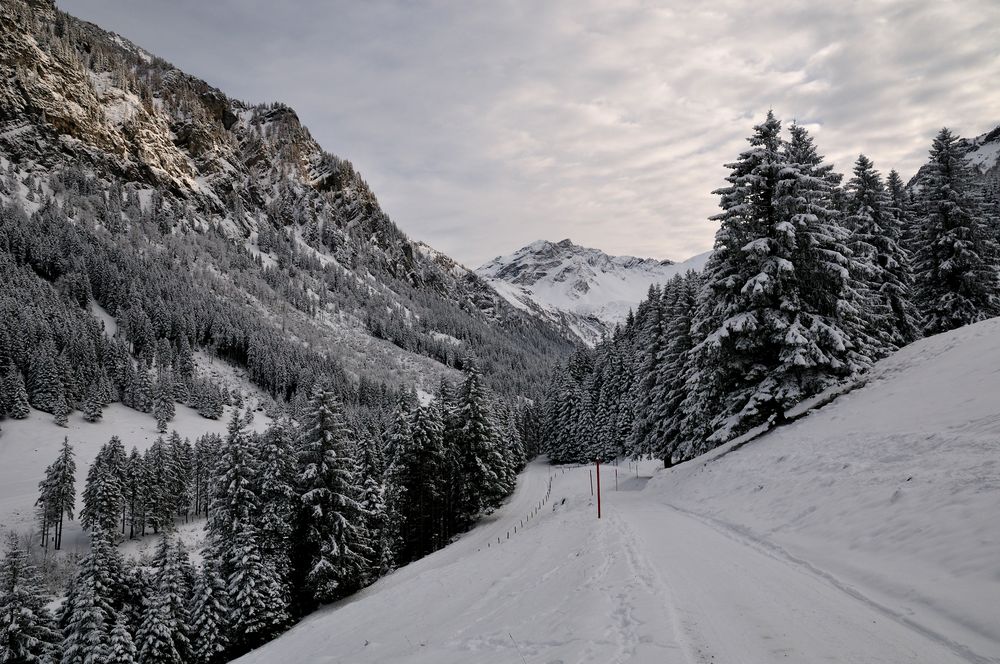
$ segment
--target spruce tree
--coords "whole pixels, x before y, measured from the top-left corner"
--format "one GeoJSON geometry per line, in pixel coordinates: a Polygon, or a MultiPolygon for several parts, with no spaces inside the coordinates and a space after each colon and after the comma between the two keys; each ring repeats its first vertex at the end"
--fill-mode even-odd
{"type": "Polygon", "coordinates": [[[146,520],[146,507],[148,486],[146,480],[145,467],[142,456],[134,446],[127,459],[123,484],[124,511],[123,515],[122,532],[124,533],[127,525],[129,540],[139,533],[143,533],[146,520]]]}
{"type": "Polygon", "coordinates": [[[256,465],[259,469],[257,493],[260,507],[255,520],[261,534],[263,556],[280,574],[283,579],[288,579],[290,572],[289,548],[293,521],[296,514],[296,457],[293,442],[294,431],[290,422],[286,420],[274,423],[263,436],[255,437],[253,452],[257,458],[256,465]]]}
{"type": "Polygon", "coordinates": [[[187,608],[191,589],[187,580],[191,573],[187,555],[182,543],[170,534],[164,534],[161,538],[153,563],[156,568],[153,597],[149,600],[137,637],[141,660],[169,663],[190,661],[191,647],[187,621],[187,608]]]}
{"type": "Polygon", "coordinates": [[[16,534],[10,532],[4,559],[0,564],[0,662],[18,662],[26,664],[44,664],[51,661],[61,640],[47,607],[48,599],[45,595],[39,574],[28,558],[27,551],[20,546],[16,534]]]}
{"type": "Polygon", "coordinates": [[[103,412],[103,399],[96,384],[91,384],[88,388],[86,398],[83,405],[83,416],[86,421],[93,423],[98,421],[102,418],[103,412]]]}
{"type": "MultiPolygon", "coordinates": [[[[252,523],[252,515],[256,514],[260,504],[256,489],[256,477],[259,471],[254,456],[249,448],[248,437],[244,421],[234,410],[229,423],[226,436],[219,447],[210,489],[211,493],[209,515],[206,525],[217,560],[225,566],[231,558],[230,550],[244,525],[252,523]]],[[[229,569],[225,567],[224,572],[228,575],[229,569]]]]}
{"type": "Polygon", "coordinates": [[[12,419],[26,419],[30,413],[30,404],[23,377],[20,371],[12,363],[7,372],[6,381],[10,402],[8,406],[7,413],[12,419]]]}
{"type": "Polygon", "coordinates": [[[366,564],[365,585],[372,583],[393,568],[393,541],[392,522],[387,501],[387,494],[384,475],[385,471],[380,441],[370,435],[362,438],[360,471],[362,488],[360,502],[366,515],[365,525],[371,552],[367,557],[366,564]]]}
{"type": "Polygon", "coordinates": [[[65,399],[63,386],[59,370],[56,361],[56,351],[51,341],[47,339],[38,345],[30,364],[28,391],[30,403],[37,409],[54,415],[58,409],[65,407],[65,399]]]}
{"type": "Polygon", "coordinates": [[[469,367],[466,371],[466,377],[459,391],[457,416],[461,422],[461,429],[457,432],[461,480],[457,509],[462,519],[473,520],[484,508],[495,507],[504,496],[504,490],[498,472],[505,462],[498,449],[497,431],[481,376],[476,367],[469,367]]]}
{"type": "Polygon", "coordinates": [[[157,428],[160,433],[166,433],[168,423],[174,418],[175,410],[174,397],[172,383],[169,373],[161,372],[160,378],[155,384],[152,411],[157,423],[157,428]]]}
{"type": "Polygon", "coordinates": [[[366,514],[358,500],[361,490],[351,432],[347,428],[341,404],[332,391],[322,385],[313,390],[299,445],[298,462],[298,489],[300,502],[297,544],[302,550],[295,556],[305,585],[314,601],[324,603],[349,593],[360,585],[364,576],[366,557],[370,552],[364,527],[366,514]]]}
{"type": "Polygon", "coordinates": [[[123,565],[120,555],[105,534],[92,534],[90,551],[81,561],[70,591],[61,609],[60,623],[63,633],[61,664],[94,664],[105,661],[110,657],[110,635],[112,626],[116,623],[123,593],[121,586],[123,575],[123,565]]]}
{"type": "Polygon", "coordinates": [[[443,424],[436,409],[425,406],[418,406],[413,416],[412,434],[409,441],[401,441],[396,451],[396,457],[389,470],[389,481],[399,490],[395,496],[398,501],[393,507],[400,520],[401,547],[400,561],[413,560],[433,551],[440,544],[442,535],[441,520],[445,502],[443,474],[445,461],[443,424]]]}
{"type": "Polygon", "coordinates": [[[48,546],[48,535],[50,529],[54,532],[53,541],[55,551],[61,548],[64,519],[72,520],[75,504],[75,476],[76,468],[73,449],[66,436],[62,445],[59,456],[46,470],[46,477],[39,483],[40,497],[36,503],[39,507],[40,528],[44,546],[48,546]]]}
{"type": "Polygon", "coordinates": [[[922,317],[924,333],[928,335],[946,331],[996,315],[1000,307],[997,295],[997,273],[1000,256],[995,238],[985,223],[981,196],[972,183],[971,171],[957,137],[944,127],[933,141],[929,162],[921,179],[916,205],[914,272],[916,276],[915,302],[922,317]]]}
{"type": "Polygon", "coordinates": [[[780,139],[780,123],[771,112],[750,138],[751,147],[730,165],[729,186],[720,190],[722,213],[713,218],[721,221],[713,254],[705,268],[705,284],[693,326],[697,333],[696,372],[688,384],[698,392],[685,405],[713,446],[772,419],[781,422],[785,409],[866,365],[868,358],[856,348],[852,333],[858,329],[857,295],[851,277],[850,253],[845,246],[846,232],[838,222],[832,201],[832,176],[803,127],[793,126],[791,141],[785,146],[780,139]]]}
{"type": "Polygon", "coordinates": [[[127,623],[123,616],[121,614],[111,631],[108,647],[108,655],[107,664],[136,664],[137,660],[137,651],[127,623]]]}
{"type": "Polygon", "coordinates": [[[229,643],[229,607],[225,581],[220,576],[216,562],[210,558],[205,560],[199,573],[193,591],[188,616],[188,622],[192,639],[192,659],[198,664],[219,664],[224,661],[229,643]]]}
{"type": "Polygon", "coordinates": [[[912,276],[908,256],[901,244],[902,228],[898,220],[892,213],[892,201],[871,161],[864,155],[860,155],[855,164],[853,177],[847,185],[848,215],[845,222],[851,233],[851,247],[863,272],[860,276],[867,284],[865,315],[870,333],[880,345],[878,356],[883,355],[911,342],[918,336],[915,310],[911,302],[912,276]]]}
{"type": "Polygon", "coordinates": [[[231,640],[238,654],[260,645],[278,633],[288,620],[286,595],[278,573],[264,560],[260,535],[252,524],[247,522],[241,524],[229,551],[227,566],[231,571],[227,581],[226,592],[230,600],[230,622],[235,628],[231,634],[231,640]]]}
{"type": "Polygon", "coordinates": [[[83,507],[80,513],[81,524],[85,530],[104,532],[113,538],[114,534],[118,529],[120,520],[125,508],[124,502],[125,498],[122,483],[126,473],[127,459],[122,441],[115,435],[109,442],[102,447],[89,470],[85,485],[83,497],[83,507]]]}

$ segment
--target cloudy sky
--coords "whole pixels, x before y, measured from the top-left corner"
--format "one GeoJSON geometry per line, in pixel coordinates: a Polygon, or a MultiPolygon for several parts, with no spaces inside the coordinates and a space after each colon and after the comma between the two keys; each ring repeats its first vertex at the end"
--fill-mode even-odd
{"type": "Polygon", "coordinates": [[[944,124],[963,135],[979,135],[1000,123],[1000,3],[995,0],[941,1],[650,2],[638,0],[356,2],[237,0],[58,0],[59,7],[121,34],[239,99],[288,102],[325,148],[352,161],[364,175],[391,216],[407,232],[472,266],[538,239],[569,239],[613,253],[681,259],[711,248],[717,199],[712,195],[754,124],[772,107],[786,122],[794,119],[812,128],[822,151],[844,172],[862,150],[885,172],[894,166],[907,178],[923,160],[934,132],[944,124]]]}

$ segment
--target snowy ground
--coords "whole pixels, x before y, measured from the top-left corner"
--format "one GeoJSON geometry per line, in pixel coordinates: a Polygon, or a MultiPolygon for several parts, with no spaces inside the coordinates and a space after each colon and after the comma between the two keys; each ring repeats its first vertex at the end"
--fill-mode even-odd
{"type": "MultiPolygon", "coordinates": [[[[96,423],[87,423],[78,411],[71,414],[68,428],[57,427],[50,415],[34,410],[26,420],[3,420],[0,435],[0,538],[9,530],[24,532],[34,529],[34,504],[38,494],[38,483],[43,479],[45,469],[57,456],[64,437],[68,437],[74,447],[76,464],[77,514],[82,506],[82,492],[87,472],[100,447],[114,435],[119,435],[128,451],[134,446],[143,452],[159,436],[153,416],[113,403],[105,409],[103,419],[96,423]]],[[[206,433],[224,434],[231,410],[228,406],[224,416],[217,420],[204,419],[187,406],[177,405],[175,418],[169,424],[169,428],[192,440],[206,433]]],[[[65,524],[63,550],[70,552],[86,551],[88,540],[75,519],[65,524]]],[[[259,430],[265,429],[267,420],[262,413],[256,413],[253,427],[259,430]]]]}
{"type": "Polygon", "coordinates": [[[310,616],[288,634],[240,660],[244,662],[414,663],[736,662],[1000,662],[1000,448],[1000,321],[991,321],[920,342],[878,365],[867,384],[802,420],[732,451],[725,448],[642,482],[622,465],[616,493],[613,467],[604,468],[604,518],[597,521],[586,468],[552,469],[537,462],[527,468],[509,505],[453,545],[395,573],[355,597],[310,616]],[[521,523],[545,497],[552,472],[552,495],[536,515],[521,523]]]}

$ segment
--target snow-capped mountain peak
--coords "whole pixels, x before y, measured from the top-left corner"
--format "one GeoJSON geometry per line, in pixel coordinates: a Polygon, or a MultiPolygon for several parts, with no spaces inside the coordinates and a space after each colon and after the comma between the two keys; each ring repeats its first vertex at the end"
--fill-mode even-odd
{"type": "Polygon", "coordinates": [[[641,301],[652,284],[665,282],[675,275],[691,269],[700,270],[708,254],[703,254],[680,263],[659,259],[609,255],[597,249],[576,245],[569,238],[556,242],[538,240],[506,256],[497,257],[480,267],[477,272],[514,306],[534,313],[561,326],[591,346],[626,318],[628,311],[641,301]]]}

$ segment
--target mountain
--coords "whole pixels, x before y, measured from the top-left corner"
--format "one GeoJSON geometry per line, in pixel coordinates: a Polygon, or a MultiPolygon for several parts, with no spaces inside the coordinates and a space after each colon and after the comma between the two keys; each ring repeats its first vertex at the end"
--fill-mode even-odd
{"type": "MultiPolygon", "coordinates": [[[[282,104],[255,104],[236,100],[123,38],[61,12],[49,0],[9,0],[0,7],[0,83],[0,222],[0,271],[13,288],[0,295],[6,339],[24,335],[75,367],[83,361],[66,355],[76,339],[87,338],[88,375],[108,370],[100,340],[80,311],[96,306],[118,321],[131,352],[141,356],[161,342],[179,350],[181,338],[241,368],[273,397],[291,399],[322,373],[341,386],[349,400],[364,399],[370,385],[427,389],[474,361],[493,388],[508,396],[529,394],[550,364],[572,346],[557,329],[509,305],[480,277],[407,236],[390,219],[354,165],[320,147],[292,109],[282,104]],[[32,302],[38,311],[18,310],[23,302],[32,302]],[[55,317],[66,324],[39,325],[55,317]]],[[[28,376],[32,370],[30,356],[16,350],[14,363],[28,376]]]]}
{"type": "Polygon", "coordinates": [[[700,271],[709,253],[699,255],[681,263],[628,256],[610,256],[596,249],[581,247],[564,238],[561,242],[537,241],[509,255],[495,258],[475,271],[511,304],[551,322],[592,346],[605,334],[610,333],[646,295],[651,284],[665,282],[675,275],[691,270],[700,271]]]}

